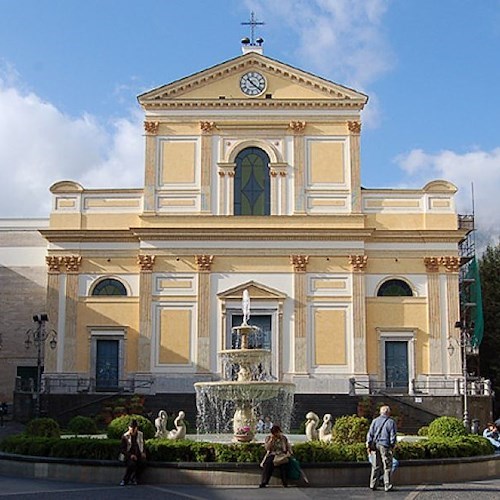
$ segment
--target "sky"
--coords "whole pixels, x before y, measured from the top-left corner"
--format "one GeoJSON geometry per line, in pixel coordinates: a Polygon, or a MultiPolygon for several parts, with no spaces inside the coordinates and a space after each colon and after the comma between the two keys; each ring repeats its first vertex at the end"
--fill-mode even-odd
{"type": "Polygon", "coordinates": [[[240,38],[251,35],[248,27],[240,24],[249,20],[251,11],[264,25],[258,27],[255,34],[264,38],[264,55],[370,95],[362,119],[361,180],[365,188],[421,188],[432,179],[445,179],[458,186],[457,204],[459,213],[475,213],[478,251],[488,243],[498,244],[500,229],[500,0],[73,0],[0,0],[0,218],[47,217],[50,211],[50,185],[61,180],[75,180],[87,188],[142,187],[144,166],[143,115],[136,98],[139,94],[241,55],[240,38]]]}

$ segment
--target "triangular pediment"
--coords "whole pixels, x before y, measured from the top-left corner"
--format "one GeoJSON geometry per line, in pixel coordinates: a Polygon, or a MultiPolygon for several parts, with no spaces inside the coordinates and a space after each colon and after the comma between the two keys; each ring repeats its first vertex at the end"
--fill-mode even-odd
{"type": "Polygon", "coordinates": [[[368,100],[367,96],[354,90],[322,78],[254,52],[250,52],[187,77],[157,88],[138,96],[139,103],[146,109],[179,105],[193,107],[215,106],[223,108],[236,104],[261,103],[265,101],[269,105],[286,102],[290,105],[313,101],[331,105],[361,109],[368,100]],[[240,88],[241,76],[250,71],[256,71],[264,76],[267,86],[262,95],[254,97],[246,96],[240,88]]]}
{"type": "Polygon", "coordinates": [[[254,299],[258,300],[267,299],[283,300],[287,298],[287,295],[277,290],[254,281],[249,281],[227,290],[218,294],[219,299],[228,300],[241,300],[243,295],[243,290],[248,290],[249,295],[251,300],[254,299]]]}

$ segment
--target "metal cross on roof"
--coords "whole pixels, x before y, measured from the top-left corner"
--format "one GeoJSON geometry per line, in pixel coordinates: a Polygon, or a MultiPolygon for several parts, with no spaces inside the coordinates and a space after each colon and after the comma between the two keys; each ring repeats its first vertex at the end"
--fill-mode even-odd
{"type": "Polygon", "coordinates": [[[250,41],[251,45],[255,45],[255,30],[256,26],[260,25],[264,25],[266,23],[257,21],[256,16],[255,18],[255,14],[252,10],[249,22],[241,22],[241,25],[249,25],[251,28],[251,36],[250,41]]]}

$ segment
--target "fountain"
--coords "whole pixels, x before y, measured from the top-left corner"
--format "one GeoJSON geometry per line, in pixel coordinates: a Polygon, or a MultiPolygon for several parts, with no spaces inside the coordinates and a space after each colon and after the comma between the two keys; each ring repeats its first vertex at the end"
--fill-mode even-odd
{"type": "Polygon", "coordinates": [[[242,304],[243,320],[241,325],[231,328],[237,339],[236,348],[219,351],[222,362],[224,380],[213,382],[200,382],[195,384],[198,419],[197,424],[198,434],[213,433],[220,434],[232,432],[236,441],[247,441],[252,439],[256,430],[257,415],[268,415],[273,423],[279,423],[284,431],[289,431],[292,410],[295,384],[281,382],[271,375],[272,355],[271,350],[259,348],[251,348],[250,344],[257,345],[256,338],[259,333],[259,328],[248,323],[250,316],[250,299],[248,290],[244,290],[242,304]]]}

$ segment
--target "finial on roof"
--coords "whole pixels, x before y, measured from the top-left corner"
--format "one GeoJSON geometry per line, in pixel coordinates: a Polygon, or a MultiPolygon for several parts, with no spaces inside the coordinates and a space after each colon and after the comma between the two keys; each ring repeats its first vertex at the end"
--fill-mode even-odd
{"type": "Polygon", "coordinates": [[[264,25],[264,22],[257,21],[254,11],[251,11],[250,21],[242,22],[241,25],[250,26],[251,34],[250,38],[246,37],[242,38],[241,42],[242,44],[242,51],[244,54],[248,52],[257,52],[261,54],[263,53],[263,49],[262,44],[264,43],[264,39],[260,37],[255,38],[255,30],[256,26],[264,25]]]}

